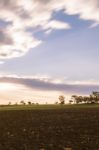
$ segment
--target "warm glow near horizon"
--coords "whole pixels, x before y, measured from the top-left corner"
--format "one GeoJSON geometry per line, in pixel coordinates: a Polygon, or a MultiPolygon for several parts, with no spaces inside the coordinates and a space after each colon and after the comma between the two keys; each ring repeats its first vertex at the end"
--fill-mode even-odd
{"type": "Polygon", "coordinates": [[[15,84],[11,83],[0,83],[0,91],[6,91],[13,90],[17,89],[17,86],[15,84]]]}
{"type": "MultiPolygon", "coordinates": [[[[0,83],[0,104],[8,104],[10,100],[12,104],[13,102],[13,104],[17,102],[18,103],[20,103],[21,100],[24,100],[26,102],[30,101],[34,103],[41,103],[39,104],[50,103],[48,104],[55,103],[57,101],[58,101],[59,94],[60,95],[64,95],[64,93],[57,91],[50,91],[42,90],[32,89],[24,86],[20,84],[8,83],[4,82],[6,83],[0,83]]],[[[70,96],[69,95],[65,95],[66,99],[66,101],[68,100],[70,96]]]]}

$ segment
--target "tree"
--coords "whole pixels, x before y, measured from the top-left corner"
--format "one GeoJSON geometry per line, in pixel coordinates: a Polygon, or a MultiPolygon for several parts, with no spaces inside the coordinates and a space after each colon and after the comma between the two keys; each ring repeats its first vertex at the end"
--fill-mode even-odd
{"type": "Polygon", "coordinates": [[[73,98],[74,103],[78,104],[83,102],[83,97],[82,96],[72,95],[72,100],[73,98]]]}
{"type": "Polygon", "coordinates": [[[56,105],[59,103],[56,101],[55,104],[56,105]]]}
{"type": "Polygon", "coordinates": [[[8,105],[12,105],[11,101],[10,103],[9,101],[8,105]]]}
{"type": "Polygon", "coordinates": [[[93,96],[99,98],[99,92],[95,91],[93,91],[92,94],[93,96]]]}
{"type": "Polygon", "coordinates": [[[65,104],[65,97],[62,95],[60,96],[59,97],[60,104],[65,104]]]}
{"type": "Polygon", "coordinates": [[[94,90],[90,96],[92,97],[93,101],[91,102],[95,103],[98,103],[99,101],[99,92],[95,91],[94,90]]]}
{"type": "Polygon", "coordinates": [[[99,92],[93,91],[95,92],[91,92],[93,93],[88,96],[82,96],[72,95],[72,100],[75,101],[73,102],[77,104],[81,103],[85,103],[90,104],[99,103],[99,92]]]}
{"type": "Polygon", "coordinates": [[[76,95],[72,95],[71,99],[75,102],[73,103],[79,103],[77,102],[78,100],[78,96],[76,95]]]}
{"type": "Polygon", "coordinates": [[[83,102],[88,104],[89,103],[91,102],[91,98],[87,96],[84,96],[83,98],[83,102]]]}
{"type": "Polygon", "coordinates": [[[78,96],[78,103],[82,103],[83,101],[83,97],[82,96],[78,96]]]}
{"type": "Polygon", "coordinates": [[[20,101],[20,104],[25,105],[25,103],[22,99],[22,101],[20,101]]]}
{"type": "Polygon", "coordinates": [[[28,105],[31,105],[32,104],[31,101],[28,101],[28,105]]]}
{"type": "Polygon", "coordinates": [[[69,100],[69,104],[72,104],[73,102],[73,100],[69,100]]]}

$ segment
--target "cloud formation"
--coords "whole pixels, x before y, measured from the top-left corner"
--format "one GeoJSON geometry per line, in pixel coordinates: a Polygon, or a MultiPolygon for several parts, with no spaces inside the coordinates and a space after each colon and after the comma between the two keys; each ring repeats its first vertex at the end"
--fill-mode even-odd
{"type": "Polygon", "coordinates": [[[93,91],[99,91],[99,83],[89,82],[84,83],[78,82],[74,82],[72,81],[73,82],[68,81],[67,83],[64,81],[59,82],[60,81],[58,80],[47,77],[43,77],[39,78],[35,76],[36,77],[21,77],[15,76],[17,77],[11,76],[13,77],[9,76],[4,76],[6,77],[1,76],[0,79],[0,83],[9,83],[20,84],[32,89],[40,90],[45,91],[56,91],[65,93],[80,94],[89,94],[93,91]],[[59,81],[57,82],[55,81],[59,81]]]}
{"type": "Polygon", "coordinates": [[[99,1],[97,0],[69,0],[27,0],[19,0],[15,1],[11,0],[0,0],[0,15],[1,21],[5,22],[6,27],[0,27],[0,58],[3,59],[18,57],[23,55],[27,53],[30,48],[33,48],[40,44],[42,41],[39,40],[35,38],[33,34],[27,31],[28,28],[35,28],[40,27],[40,29],[45,31],[45,33],[49,33],[54,29],[70,29],[71,25],[70,24],[66,22],[62,22],[58,20],[52,19],[53,13],[60,10],[63,10],[65,14],[72,15],[77,15],[82,19],[87,20],[91,20],[95,23],[90,27],[94,27],[97,24],[99,24],[99,1]]]}
{"type": "Polygon", "coordinates": [[[44,30],[51,29],[68,29],[69,27],[70,26],[66,23],[62,23],[58,21],[50,21],[50,20],[52,13],[53,10],[47,11],[49,10],[47,10],[49,6],[47,8],[42,2],[42,6],[41,3],[39,1],[29,0],[30,1],[18,0],[13,2],[12,0],[1,0],[0,3],[0,17],[7,25],[7,22],[10,22],[7,27],[3,29],[1,27],[0,32],[0,58],[3,59],[17,57],[24,55],[30,48],[33,48],[40,44],[42,41],[35,39],[35,37],[29,32],[27,32],[27,28],[34,28],[38,26],[39,26],[44,30]]]}

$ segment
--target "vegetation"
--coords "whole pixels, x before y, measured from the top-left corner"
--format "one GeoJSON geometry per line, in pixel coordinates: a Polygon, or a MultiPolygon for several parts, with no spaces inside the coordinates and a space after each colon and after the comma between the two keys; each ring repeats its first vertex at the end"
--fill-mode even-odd
{"type": "Polygon", "coordinates": [[[65,97],[62,95],[60,96],[59,97],[60,104],[65,104],[65,97]]]}
{"type": "Polygon", "coordinates": [[[70,103],[73,102],[77,104],[82,103],[83,103],[87,104],[85,103],[90,104],[95,104],[99,103],[99,92],[91,92],[93,93],[89,96],[82,96],[72,95],[72,100],[69,101],[70,103]]]}
{"type": "Polygon", "coordinates": [[[20,101],[20,103],[11,104],[13,103],[9,102],[8,105],[0,105],[0,111],[3,110],[30,110],[39,109],[37,110],[42,109],[42,110],[45,109],[63,109],[80,107],[81,108],[86,108],[91,107],[98,108],[99,106],[99,92],[91,92],[93,93],[88,96],[82,96],[72,95],[71,100],[70,98],[69,103],[66,104],[65,101],[65,96],[61,95],[60,95],[58,99],[60,101],[55,102],[55,104],[42,104],[42,105],[38,103],[33,103],[30,101],[27,102],[27,103],[23,100],[20,101]],[[80,104],[82,105],[77,105],[80,104]],[[95,105],[92,105],[93,104],[95,105]]]}
{"type": "MultiPolygon", "coordinates": [[[[99,92],[93,91],[95,92],[93,92],[88,96],[84,96],[72,95],[70,100],[69,101],[68,105],[69,104],[98,104],[99,102],[99,92]]],[[[30,106],[28,107],[36,105],[40,106],[39,105],[39,103],[33,103],[30,101],[27,102],[27,103],[23,100],[21,100],[19,104],[17,103],[13,104],[10,102],[9,101],[8,105],[3,105],[6,106],[21,106],[19,105],[24,106],[30,106]]],[[[64,95],[60,95],[58,99],[59,101],[60,102],[56,101],[54,105],[55,107],[57,105],[58,107],[59,104],[64,105],[65,103],[65,96],[64,95]]],[[[43,106],[47,105],[46,106],[48,105],[49,106],[46,101],[46,104],[43,106]]]]}

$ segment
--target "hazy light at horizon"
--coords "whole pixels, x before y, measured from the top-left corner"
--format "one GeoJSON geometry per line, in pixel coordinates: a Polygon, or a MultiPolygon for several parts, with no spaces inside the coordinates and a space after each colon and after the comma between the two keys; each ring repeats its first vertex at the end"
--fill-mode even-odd
{"type": "Polygon", "coordinates": [[[35,89],[31,89],[21,85],[10,83],[0,83],[0,104],[8,104],[10,102],[13,104],[17,103],[15,102],[20,103],[21,100],[24,100],[26,102],[30,101],[34,103],[41,103],[39,104],[48,103],[54,103],[59,100],[58,99],[58,98],[60,94],[63,94],[60,92],[56,91],[52,92],[54,91],[43,91],[35,89]]]}

